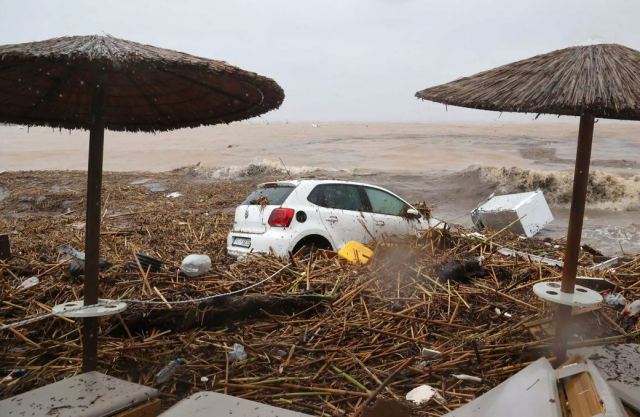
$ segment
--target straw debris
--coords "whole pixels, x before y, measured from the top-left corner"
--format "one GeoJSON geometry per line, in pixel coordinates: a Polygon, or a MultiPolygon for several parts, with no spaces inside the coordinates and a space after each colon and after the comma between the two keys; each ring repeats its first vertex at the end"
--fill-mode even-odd
{"type": "MultiPolygon", "coordinates": [[[[105,174],[101,255],[113,265],[100,275],[101,298],[160,301],[152,306],[133,304],[124,313],[100,320],[99,368],[114,376],[151,386],[156,372],[178,356],[184,361],[170,380],[159,386],[164,407],[196,391],[212,390],[318,415],[358,415],[377,398],[404,400],[406,393],[423,384],[434,387],[443,400],[421,405],[405,402],[415,416],[437,416],[462,405],[490,389],[542,355],[548,355],[552,337],[551,312],[530,290],[537,281],[560,278],[559,268],[497,253],[497,248],[506,247],[560,260],[563,242],[526,241],[503,231],[490,239],[461,228],[434,229],[417,238],[391,239],[375,244],[373,260],[364,267],[349,264],[322,250],[310,258],[279,259],[257,256],[238,262],[225,256],[226,234],[232,223],[233,209],[254,187],[256,180],[204,182],[175,173],[151,174],[153,180],[185,195],[181,199],[168,199],[147,189],[137,174],[105,174]],[[484,273],[463,282],[438,279],[437,270],[447,261],[481,257],[484,273]],[[207,253],[212,259],[212,270],[194,279],[178,273],[181,259],[191,253],[207,253]],[[163,303],[234,291],[263,280],[282,268],[281,272],[246,293],[205,304],[173,305],[171,309],[163,303]],[[157,273],[126,267],[138,251],[162,260],[165,266],[157,273]],[[228,356],[236,343],[243,345],[248,359],[231,361],[228,356]],[[455,378],[457,374],[473,375],[479,382],[455,378]],[[423,358],[424,348],[439,354],[423,358]]],[[[68,261],[60,258],[56,248],[67,243],[81,250],[84,173],[3,173],[0,184],[10,195],[1,203],[0,230],[10,233],[15,256],[0,265],[0,322],[7,323],[47,313],[53,305],[82,298],[82,281],[67,274],[68,261]],[[17,290],[18,283],[30,276],[39,276],[40,284],[25,290],[17,290]],[[42,195],[48,204],[36,207],[22,200],[25,195],[42,195]]],[[[50,318],[0,334],[0,397],[5,398],[80,372],[81,342],[78,322],[63,318],[50,318]]],[[[619,312],[611,306],[576,314],[574,346],[620,341],[639,341],[636,324],[619,325],[619,312]]],[[[597,263],[591,251],[581,253],[581,273],[600,277],[629,299],[640,298],[640,256],[625,258],[615,271],[586,269],[597,263]]]]}

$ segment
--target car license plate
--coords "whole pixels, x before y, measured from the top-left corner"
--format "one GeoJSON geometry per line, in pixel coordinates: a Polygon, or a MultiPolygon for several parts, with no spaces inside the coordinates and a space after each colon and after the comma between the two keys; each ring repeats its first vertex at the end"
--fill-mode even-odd
{"type": "Polygon", "coordinates": [[[243,237],[234,237],[232,245],[241,247],[248,248],[251,246],[251,238],[243,237]]]}

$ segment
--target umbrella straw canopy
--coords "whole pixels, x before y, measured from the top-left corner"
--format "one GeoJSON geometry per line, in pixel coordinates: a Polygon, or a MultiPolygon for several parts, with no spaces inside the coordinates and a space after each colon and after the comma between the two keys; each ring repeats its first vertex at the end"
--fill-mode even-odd
{"type": "Polygon", "coordinates": [[[425,89],[416,93],[418,98],[450,105],[495,111],[575,115],[591,114],[596,117],[618,119],[640,120],[640,51],[616,44],[594,45],[572,47],[555,51],[505,65],[448,83],[425,89]]]}
{"type": "Polygon", "coordinates": [[[0,122],[71,129],[89,129],[91,125],[91,105],[94,94],[94,84],[100,80],[105,84],[103,110],[103,121],[106,129],[118,131],[145,131],[150,132],[231,122],[256,116],[278,107],[284,99],[284,92],[275,81],[221,62],[107,36],[72,36],[37,42],[0,46],[0,122]]]}
{"type": "MultiPolygon", "coordinates": [[[[106,36],[75,36],[21,44],[0,46],[0,122],[61,128],[90,130],[86,211],[84,305],[96,304],[99,298],[98,277],[101,193],[104,129],[124,131],[141,131],[150,132],[230,122],[249,118],[279,107],[285,97],[283,91],[275,81],[224,63],[169,50],[106,36]]],[[[83,318],[82,340],[83,344],[83,371],[96,369],[98,325],[96,317],[83,318]]]]}
{"type": "MultiPolygon", "coordinates": [[[[615,43],[567,48],[533,57],[420,91],[415,94],[419,98],[450,105],[480,109],[511,112],[542,113],[580,116],[573,190],[561,286],[561,292],[566,295],[574,292],[587,190],[594,123],[596,117],[616,119],[640,120],[640,52],[615,43]]],[[[571,315],[571,306],[560,304],[558,312],[555,353],[558,361],[562,361],[566,355],[567,336],[571,315]]]]}

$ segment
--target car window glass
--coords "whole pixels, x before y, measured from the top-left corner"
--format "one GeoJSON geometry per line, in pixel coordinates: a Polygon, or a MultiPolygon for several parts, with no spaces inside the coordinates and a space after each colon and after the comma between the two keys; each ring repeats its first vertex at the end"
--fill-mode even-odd
{"type": "Polygon", "coordinates": [[[290,186],[270,186],[268,187],[261,187],[251,193],[244,201],[241,205],[282,205],[284,202],[294,189],[296,187],[290,186]]]}
{"type": "Polygon", "coordinates": [[[323,207],[356,211],[362,211],[364,206],[358,187],[354,185],[342,184],[329,184],[325,185],[319,185],[309,195],[308,200],[313,203],[323,207]]]}
{"type": "Polygon", "coordinates": [[[365,187],[365,192],[369,200],[371,207],[371,211],[375,213],[400,216],[404,213],[406,204],[401,200],[394,196],[384,191],[373,188],[365,187]]]}

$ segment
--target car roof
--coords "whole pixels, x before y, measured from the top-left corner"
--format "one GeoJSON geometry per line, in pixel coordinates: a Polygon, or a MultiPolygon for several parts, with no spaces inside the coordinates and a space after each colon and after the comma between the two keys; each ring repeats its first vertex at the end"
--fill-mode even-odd
{"type": "Polygon", "coordinates": [[[367,186],[384,189],[381,187],[376,185],[365,183],[350,181],[334,179],[295,179],[291,180],[271,181],[259,184],[258,187],[262,187],[268,184],[276,184],[286,186],[290,186],[309,185],[313,186],[323,184],[346,184],[362,186],[367,186]]]}

